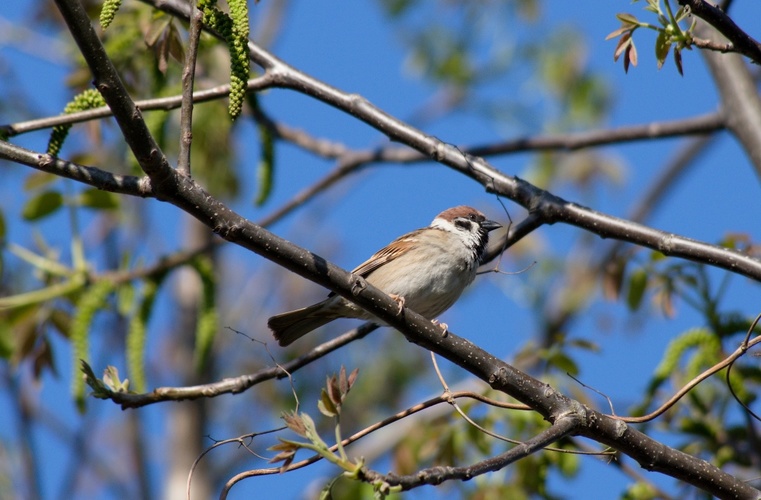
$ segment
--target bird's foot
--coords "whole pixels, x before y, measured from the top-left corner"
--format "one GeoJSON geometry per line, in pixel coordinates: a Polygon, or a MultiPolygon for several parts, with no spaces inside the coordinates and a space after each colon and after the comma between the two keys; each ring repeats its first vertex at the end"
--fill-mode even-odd
{"type": "Polygon", "coordinates": [[[434,325],[440,327],[442,330],[441,334],[442,338],[447,337],[448,333],[448,325],[433,318],[432,322],[434,325]]]}
{"type": "Polygon", "coordinates": [[[404,310],[405,298],[402,296],[394,294],[390,294],[390,297],[395,301],[396,301],[399,307],[397,312],[397,316],[401,316],[404,310]]]}

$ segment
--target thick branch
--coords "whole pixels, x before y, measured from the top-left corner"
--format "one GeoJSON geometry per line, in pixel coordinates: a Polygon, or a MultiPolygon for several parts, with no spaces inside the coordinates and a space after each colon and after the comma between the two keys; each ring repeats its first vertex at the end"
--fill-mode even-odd
{"type": "MultiPolygon", "coordinates": [[[[622,422],[587,408],[452,333],[442,337],[440,328],[407,308],[398,313],[398,303],[360,278],[246,220],[215,199],[191,179],[171,169],[163,155],[153,142],[138,112],[121,85],[80,5],[72,0],[57,0],[106,100],[112,108],[126,138],[147,173],[154,179],[153,194],[192,215],[223,237],[313,281],[356,303],[405,335],[410,340],[442,356],[485,381],[493,387],[532,407],[553,424],[563,423],[564,432],[576,432],[607,444],[637,459],[644,468],[665,472],[721,498],[758,498],[759,492],[736,478],[701,460],[660,444],[622,422]]],[[[502,174],[482,159],[464,155],[456,148],[409,126],[380,110],[359,96],[344,93],[290,67],[255,45],[250,43],[251,55],[269,72],[277,85],[299,91],[350,113],[387,135],[480,182],[490,191],[505,195],[529,209],[530,213],[545,223],[564,222],[573,224],[605,237],[614,237],[660,250],[666,254],[702,261],[758,279],[761,275],[761,264],[739,253],[672,235],[600,213],[563,200],[522,180],[502,174]]]]}
{"type": "Polygon", "coordinates": [[[576,431],[625,452],[639,461],[643,467],[664,472],[720,497],[730,498],[754,498],[759,492],[731,476],[699,459],[664,446],[621,422],[585,407],[556,391],[549,386],[525,374],[466,340],[451,333],[443,337],[439,328],[421,316],[406,308],[398,314],[398,303],[365,281],[335,266],[322,258],[287,241],[244,219],[213,198],[191,179],[175,173],[164,185],[167,200],[199,219],[227,240],[238,244],[355,302],[401,332],[411,341],[440,355],[487,382],[495,389],[503,392],[532,407],[551,422],[573,414],[578,416],[579,427],[576,431]],[[654,449],[662,451],[654,455],[648,452],[654,449]]]}
{"type": "MultiPolygon", "coordinates": [[[[527,182],[501,173],[482,159],[464,154],[457,148],[408,125],[386,113],[358,95],[345,93],[313,78],[289,66],[253,43],[248,42],[252,58],[269,72],[275,85],[293,89],[350,113],[388,136],[392,140],[398,141],[426,154],[436,161],[451,167],[476,180],[486,187],[488,191],[506,196],[524,207],[541,219],[542,223],[564,222],[584,229],[602,237],[612,237],[657,250],[666,255],[707,263],[761,281],[761,262],[735,251],[700,242],[600,213],[562,199],[527,182]]],[[[170,191],[178,187],[176,177],[165,186],[170,191]]],[[[180,3],[176,11],[188,10],[186,5],[180,3]]],[[[163,195],[163,189],[157,195],[160,199],[163,195]]]]}
{"type": "Polygon", "coordinates": [[[93,75],[95,85],[112,111],[126,141],[141,167],[151,178],[155,184],[160,184],[172,171],[165,156],[153,138],[139,111],[128,93],[97,35],[83,6],[79,0],[56,0],[56,4],[93,75]]]}

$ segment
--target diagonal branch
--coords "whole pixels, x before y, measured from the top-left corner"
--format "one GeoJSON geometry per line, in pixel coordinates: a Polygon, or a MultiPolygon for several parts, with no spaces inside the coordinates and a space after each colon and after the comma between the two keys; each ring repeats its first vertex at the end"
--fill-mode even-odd
{"type": "Polygon", "coordinates": [[[442,356],[485,381],[493,388],[503,392],[534,408],[551,422],[576,413],[580,418],[571,420],[585,424],[577,432],[604,443],[635,458],[644,466],[679,478],[715,495],[728,498],[739,493],[743,498],[758,494],[757,490],[701,460],[665,446],[618,421],[590,409],[559,393],[546,384],[531,377],[453,333],[443,337],[439,328],[408,308],[399,313],[397,302],[362,279],[246,220],[215,199],[191,179],[172,171],[171,182],[165,182],[163,188],[166,199],[211,227],[222,237],[254,252],[314,282],[330,289],[367,310],[384,322],[399,330],[411,341],[442,356]],[[648,452],[653,449],[659,450],[655,455],[648,452]]]}
{"type": "MultiPolygon", "coordinates": [[[[153,181],[153,195],[178,207],[199,220],[221,236],[347,298],[402,333],[411,341],[442,356],[487,382],[491,386],[534,408],[564,434],[577,433],[604,443],[635,458],[643,467],[663,472],[722,498],[751,498],[760,495],[757,490],[706,462],[661,444],[621,422],[590,409],[556,391],[546,384],[531,377],[453,333],[442,337],[440,329],[421,316],[407,309],[400,311],[397,302],[362,279],[248,221],[214,198],[192,179],[173,170],[153,142],[133,103],[126,94],[104,53],[81,6],[70,0],[57,0],[96,78],[96,82],[112,108],[128,143],[153,181]]],[[[297,90],[352,114],[385,134],[482,183],[489,191],[505,195],[524,206],[544,223],[563,222],[578,226],[605,237],[614,237],[658,249],[665,254],[700,260],[756,278],[761,277],[761,264],[738,253],[662,232],[597,212],[563,200],[520,179],[503,174],[481,159],[462,154],[458,149],[407,125],[384,112],[359,96],[344,93],[286,65],[251,43],[252,54],[272,76],[276,85],[297,90]]]]}
{"type": "Polygon", "coordinates": [[[95,85],[112,111],[126,141],[141,167],[157,185],[173,172],[167,159],[150,133],[140,111],[135,105],[101,43],[83,6],[79,0],[55,0],[59,10],[93,75],[95,85]]]}

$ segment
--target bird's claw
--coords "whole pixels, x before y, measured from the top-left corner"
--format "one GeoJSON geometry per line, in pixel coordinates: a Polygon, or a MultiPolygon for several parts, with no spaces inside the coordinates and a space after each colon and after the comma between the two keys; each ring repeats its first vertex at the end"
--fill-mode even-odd
{"type": "Polygon", "coordinates": [[[390,297],[395,301],[396,301],[399,307],[397,312],[397,316],[401,316],[404,310],[405,298],[402,296],[394,294],[390,294],[390,297]]]}
{"type": "Polygon", "coordinates": [[[448,333],[448,325],[433,318],[432,322],[435,326],[439,326],[442,330],[441,334],[442,338],[443,338],[447,337],[448,333]]]}

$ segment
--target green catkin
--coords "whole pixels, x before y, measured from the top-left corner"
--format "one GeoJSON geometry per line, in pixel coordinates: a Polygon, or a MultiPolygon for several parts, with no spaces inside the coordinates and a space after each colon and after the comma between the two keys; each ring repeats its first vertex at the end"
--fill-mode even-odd
{"type": "Polygon", "coordinates": [[[71,324],[70,335],[72,347],[73,359],[72,365],[73,367],[72,394],[80,412],[85,412],[85,380],[80,372],[81,360],[89,362],[89,336],[91,324],[96,313],[103,308],[109,295],[113,289],[113,283],[107,280],[101,280],[84,289],[76,305],[76,310],[71,324]]]}
{"type": "Polygon", "coordinates": [[[259,206],[263,205],[268,199],[272,191],[274,182],[275,156],[275,149],[276,137],[271,126],[267,122],[263,116],[261,111],[256,93],[251,93],[246,95],[247,102],[252,111],[255,118],[262,115],[262,119],[256,119],[256,124],[259,135],[261,149],[259,163],[257,169],[257,176],[258,188],[255,200],[255,204],[259,206]]]}
{"type": "Polygon", "coordinates": [[[193,261],[193,268],[197,271],[202,283],[202,297],[200,302],[196,329],[195,366],[197,371],[201,372],[207,365],[215,337],[218,330],[218,313],[216,307],[216,284],[214,278],[213,261],[207,257],[199,257],[193,261]]]}
{"type": "MultiPolygon", "coordinates": [[[[95,89],[87,89],[73,98],[65,107],[63,114],[70,114],[75,112],[98,108],[106,105],[105,101],[100,93],[95,89]]],[[[65,124],[53,127],[47,149],[48,154],[54,156],[58,155],[71,128],[71,124],[65,124]]]]}
{"type": "Polygon", "coordinates": [[[122,0],[105,0],[102,7],[100,14],[99,21],[102,29],[105,31],[114,19],[115,15],[121,6],[122,0]]]}
{"type": "Polygon", "coordinates": [[[673,374],[679,370],[679,364],[687,350],[697,347],[704,352],[698,355],[702,361],[707,349],[711,351],[716,352],[720,349],[719,342],[715,335],[705,328],[696,328],[687,331],[672,340],[667,347],[660,363],[656,369],[648,391],[651,393],[673,374]]]}
{"type": "Polygon", "coordinates": [[[275,160],[274,147],[275,141],[271,129],[262,124],[259,124],[259,129],[262,151],[258,169],[257,168],[258,192],[255,202],[257,206],[262,206],[267,200],[272,192],[274,167],[275,160]]]}
{"type": "Polygon", "coordinates": [[[232,22],[232,39],[227,41],[230,53],[231,63],[231,90],[229,100],[229,112],[234,119],[241,113],[246,91],[246,87],[250,69],[250,61],[247,47],[249,32],[249,17],[247,0],[228,0],[232,22]]]}
{"type": "Polygon", "coordinates": [[[230,115],[234,119],[240,115],[244,101],[248,76],[250,71],[250,63],[247,46],[249,31],[249,20],[247,4],[246,0],[227,0],[230,8],[230,16],[216,8],[216,0],[199,0],[198,7],[204,14],[203,22],[208,26],[222,35],[229,50],[231,62],[231,88],[228,107],[230,115]]]}
{"type": "Polygon", "coordinates": [[[160,284],[162,278],[158,279],[149,279],[144,283],[142,293],[142,300],[138,309],[131,318],[126,339],[126,356],[129,378],[131,382],[132,389],[139,393],[146,392],[145,363],[146,341],[147,324],[150,318],[160,284]]]}

